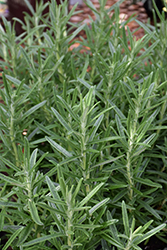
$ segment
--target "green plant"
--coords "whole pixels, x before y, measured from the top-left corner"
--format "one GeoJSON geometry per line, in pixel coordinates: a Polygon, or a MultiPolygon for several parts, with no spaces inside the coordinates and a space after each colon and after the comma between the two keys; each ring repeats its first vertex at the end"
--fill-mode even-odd
{"type": "MultiPolygon", "coordinates": [[[[144,233],[146,229],[150,226],[153,221],[153,220],[147,222],[144,226],[140,226],[136,228],[135,227],[135,218],[132,219],[132,221],[129,220],[127,211],[126,206],[124,201],[122,201],[122,217],[124,229],[124,234],[120,234],[115,225],[116,224],[111,225],[110,228],[110,232],[111,236],[110,236],[105,233],[102,236],[106,241],[115,246],[119,249],[126,249],[124,250],[136,249],[140,250],[141,248],[137,246],[143,241],[149,238],[160,230],[164,228],[165,224],[162,224],[146,233],[144,233]]],[[[108,219],[111,219],[111,215],[109,213],[108,215],[108,219]]]]}
{"type": "Polygon", "coordinates": [[[165,242],[166,232],[166,172],[166,73],[165,42],[160,42],[164,36],[166,22],[163,18],[160,27],[140,24],[148,33],[137,42],[127,25],[134,17],[121,23],[119,19],[119,7],[120,1],[109,9],[105,10],[106,1],[100,1],[100,10],[99,12],[89,0],[87,4],[95,14],[96,20],[91,22],[91,27],[72,25],[69,21],[75,10],[76,6],[67,14],[67,1],[58,6],[55,1],[51,1],[49,16],[42,16],[42,12],[46,6],[40,3],[32,20],[27,14],[23,26],[25,33],[17,38],[13,27],[3,18],[5,29],[1,27],[0,34],[0,55],[3,59],[1,66],[3,73],[3,86],[0,90],[1,101],[0,108],[0,137],[1,141],[0,172],[0,231],[6,233],[7,242],[0,247],[4,250],[11,246],[13,250],[46,249],[106,249],[140,249],[139,244],[155,234],[165,242]],[[74,39],[83,29],[87,38],[79,37],[80,46],[71,51],[71,44],[76,43],[74,39]],[[160,47],[163,54],[158,52],[160,47]],[[85,52],[81,51],[86,47],[85,52]]]}

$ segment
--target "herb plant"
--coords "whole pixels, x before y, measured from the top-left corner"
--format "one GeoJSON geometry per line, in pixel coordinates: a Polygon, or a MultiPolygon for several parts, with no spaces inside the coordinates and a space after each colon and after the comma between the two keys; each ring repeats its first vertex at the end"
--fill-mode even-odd
{"type": "Polygon", "coordinates": [[[40,3],[35,13],[32,8],[33,18],[25,14],[25,21],[22,25],[25,32],[19,36],[15,35],[14,27],[3,17],[4,28],[0,28],[0,51],[3,82],[0,91],[0,201],[0,231],[4,233],[6,242],[1,241],[1,249],[6,250],[10,247],[14,250],[27,250],[38,249],[43,250],[58,249],[80,250],[91,249],[140,249],[140,243],[155,235],[166,243],[166,199],[167,179],[166,166],[167,140],[166,127],[167,120],[166,116],[167,98],[166,51],[167,27],[165,18],[159,13],[162,20],[160,24],[156,23],[155,27],[138,22],[145,29],[146,33],[144,37],[137,41],[127,25],[134,17],[126,21],[119,22],[119,5],[122,1],[118,2],[109,9],[105,10],[106,0],[100,1],[100,11],[88,0],[87,5],[95,14],[97,20],[91,22],[91,26],[70,23],[70,17],[75,13],[76,4],[68,14],[67,1],[58,6],[53,0],[49,4],[50,11],[46,17],[41,14],[48,4],[44,5],[40,3]],[[70,49],[77,39],[80,45],[76,48],[70,49]],[[79,36],[80,31],[84,31],[87,36],[79,36]]]}

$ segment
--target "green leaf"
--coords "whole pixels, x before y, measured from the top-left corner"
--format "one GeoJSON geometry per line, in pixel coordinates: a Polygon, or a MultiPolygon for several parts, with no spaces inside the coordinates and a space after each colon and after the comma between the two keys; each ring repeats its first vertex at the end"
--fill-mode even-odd
{"type": "Polygon", "coordinates": [[[81,178],[78,183],[76,188],[72,196],[72,197],[73,203],[77,195],[80,190],[81,185],[83,180],[83,178],[81,178]]]}
{"type": "Polygon", "coordinates": [[[32,14],[33,17],[35,14],[34,8],[32,6],[28,0],[24,0],[28,8],[32,14]]]}
{"type": "Polygon", "coordinates": [[[56,69],[58,68],[62,61],[64,57],[64,55],[62,56],[61,57],[56,63],[52,69],[50,69],[50,71],[46,76],[44,80],[44,83],[47,83],[50,79],[55,73],[56,69]]]}
{"type": "Polygon", "coordinates": [[[151,124],[156,117],[159,112],[159,109],[157,109],[157,111],[156,109],[150,117],[148,117],[148,118],[145,122],[144,126],[140,126],[137,132],[138,133],[137,142],[140,142],[143,138],[147,131],[148,131],[151,124]]]}
{"type": "Polygon", "coordinates": [[[98,191],[104,184],[105,183],[101,183],[98,185],[85,197],[78,205],[80,207],[84,206],[98,191]]]}
{"type": "Polygon", "coordinates": [[[79,119],[76,114],[75,114],[70,106],[61,96],[57,95],[57,97],[60,101],[61,103],[64,107],[74,119],[76,121],[79,123],[80,122],[79,119]]]}
{"type": "Polygon", "coordinates": [[[155,220],[151,220],[149,221],[143,226],[141,228],[141,225],[139,230],[137,227],[137,233],[138,233],[142,234],[153,222],[155,220]]]}
{"type": "Polygon", "coordinates": [[[107,241],[108,243],[117,247],[119,248],[117,249],[123,249],[124,250],[125,249],[124,245],[121,244],[121,243],[114,239],[112,237],[105,233],[102,233],[101,235],[103,239],[107,241]]]}
{"type": "MultiPolygon", "coordinates": [[[[15,85],[19,87],[22,85],[22,82],[19,80],[9,75],[5,75],[6,79],[7,79],[13,83],[15,85]]],[[[27,86],[27,88],[28,88],[28,87],[27,86]]]]}
{"type": "Polygon", "coordinates": [[[15,166],[15,165],[5,158],[0,156],[0,160],[4,163],[9,167],[17,172],[21,171],[20,170],[19,168],[15,166]]]}
{"type": "Polygon", "coordinates": [[[34,226],[34,223],[28,223],[28,226],[27,224],[19,235],[19,239],[17,243],[17,246],[19,246],[23,244],[30,234],[31,233],[34,226]]]}
{"type": "Polygon", "coordinates": [[[93,125],[91,132],[90,131],[89,143],[94,143],[92,141],[95,136],[96,133],[100,125],[101,124],[104,117],[104,115],[99,116],[98,118],[93,125]]]}
{"type": "Polygon", "coordinates": [[[109,99],[110,106],[111,104],[116,113],[119,117],[120,119],[125,120],[126,120],[126,117],[125,116],[119,108],[110,100],[109,99]]]}
{"type": "MultiPolygon", "coordinates": [[[[55,133],[53,132],[48,128],[46,127],[48,126],[44,126],[36,121],[35,122],[35,123],[41,131],[42,131],[51,136],[54,136],[55,138],[55,133]]],[[[44,139],[43,139],[44,141],[46,140],[44,139]]],[[[30,143],[33,144],[33,143],[34,142],[30,143]]]]}
{"type": "Polygon", "coordinates": [[[89,89],[92,87],[91,85],[84,80],[78,77],[77,80],[83,84],[83,85],[89,89]]]}
{"type": "MultiPolygon", "coordinates": [[[[88,210],[90,216],[92,216],[93,213],[105,204],[111,199],[109,198],[107,198],[103,200],[95,205],[90,209],[89,208],[89,212],[88,210]]],[[[79,221],[81,224],[84,220],[85,222],[85,220],[87,217],[88,216],[83,216],[79,221]]]]}
{"type": "MultiPolygon", "coordinates": [[[[19,97],[17,100],[15,106],[17,103],[17,106],[21,105],[27,101],[28,97],[31,98],[29,96],[33,93],[38,84],[38,82],[31,88],[27,89],[26,94],[23,95],[21,99],[20,98],[20,94],[18,94],[18,98],[19,97]]],[[[24,86],[24,90],[26,90],[26,88],[28,88],[25,84],[24,86]]],[[[17,91],[19,91],[20,91],[21,86],[20,85],[17,91]]],[[[16,96],[17,94],[17,93],[16,91],[16,96]]]]}
{"type": "Polygon", "coordinates": [[[137,245],[149,238],[154,235],[161,231],[162,229],[166,227],[166,224],[164,223],[151,230],[145,234],[141,237],[138,238],[134,240],[134,243],[137,245]]]}
{"type": "MultiPolygon", "coordinates": [[[[136,19],[135,21],[141,26],[139,27],[142,27],[148,34],[152,36],[153,34],[152,30],[149,29],[147,25],[140,21],[136,19]]],[[[158,38],[154,35],[153,37],[155,41],[157,39],[158,38]]]]}
{"type": "Polygon", "coordinates": [[[64,200],[67,200],[67,192],[66,191],[68,187],[66,185],[63,177],[59,177],[60,188],[63,196],[64,200]]]}
{"type": "Polygon", "coordinates": [[[160,184],[156,182],[153,182],[149,179],[148,179],[144,178],[146,179],[134,177],[134,181],[135,180],[140,183],[145,185],[158,188],[162,188],[162,184],[161,186],[160,184]]]}
{"type": "Polygon", "coordinates": [[[64,237],[65,235],[61,233],[56,233],[54,234],[48,235],[35,239],[28,242],[24,244],[23,243],[23,247],[27,247],[35,244],[40,244],[42,242],[48,241],[54,238],[60,237],[64,237]]]}
{"type": "Polygon", "coordinates": [[[33,166],[30,170],[29,173],[30,175],[42,161],[47,155],[49,153],[47,152],[43,154],[39,159],[33,166]]]}
{"type": "Polygon", "coordinates": [[[30,149],[29,142],[27,138],[28,137],[24,137],[24,167],[27,172],[31,171],[30,170],[30,149]]]}
{"type": "Polygon", "coordinates": [[[9,100],[11,99],[11,95],[10,90],[8,84],[6,80],[6,77],[3,72],[2,76],[5,90],[6,90],[7,98],[8,96],[9,100]]]}
{"type": "Polygon", "coordinates": [[[62,215],[63,218],[66,218],[67,214],[66,216],[66,213],[59,209],[56,209],[56,207],[59,207],[57,206],[61,204],[57,203],[56,202],[56,206],[54,203],[52,203],[48,205],[43,202],[39,202],[38,205],[39,206],[44,209],[50,211],[51,214],[54,213],[54,215],[58,216],[56,215],[62,215]]]}
{"type": "MultiPolygon", "coordinates": [[[[78,4],[77,2],[68,13],[68,14],[65,20],[65,23],[69,21],[70,19],[74,14],[78,4]]],[[[66,3],[65,4],[66,6],[66,3]]]]}
{"type": "Polygon", "coordinates": [[[90,62],[89,61],[89,57],[87,54],[87,57],[85,59],[84,66],[82,70],[82,74],[81,72],[80,77],[82,79],[84,79],[87,72],[87,68],[88,68],[90,62]]]}
{"type": "Polygon", "coordinates": [[[149,53],[150,55],[152,50],[153,51],[156,47],[160,41],[160,39],[156,39],[156,40],[153,44],[148,47],[149,48],[145,50],[141,55],[141,56],[138,57],[138,59],[139,61],[143,59],[144,57],[145,59],[145,55],[146,57],[149,53]]]}
{"type": "Polygon", "coordinates": [[[74,227],[76,228],[80,228],[93,229],[98,228],[102,225],[98,225],[84,224],[74,224],[74,227]]]}
{"type": "Polygon", "coordinates": [[[139,204],[143,205],[141,206],[143,207],[151,214],[156,218],[159,220],[163,220],[162,219],[158,213],[157,214],[156,210],[153,209],[148,203],[141,200],[140,199],[139,204]]]}
{"type": "Polygon", "coordinates": [[[34,166],[36,162],[38,149],[37,149],[33,150],[33,151],[30,158],[30,168],[31,170],[34,166]]]}
{"type": "MultiPolygon", "coordinates": [[[[2,232],[4,227],[5,218],[6,212],[6,208],[4,207],[2,207],[0,214],[0,232],[2,232]]],[[[1,207],[1,203],[0,205],[1,207]]]]}
{"type": "Polygon", "coordinates": [[[7,147],[10,151],[12,147],[11,148],[11,144],[7,139],[4,133],[2,133],[4,132],[0,130],[0,137],[6,147],[7,147]]]}
{"type": "Polygon", "coordinates": [[[123,188],[127,188],[128,186],[128,184],[118,183],[120,184],[114,184],[110,185],[109,189],[111,190],[116,189],[123,188]]]}
{"type": "MultiPolygon", "coordinates": [[[[115,224],[113,224],[109,226],[110,231],[112,236],[115,240],[121,244],[121,241],[119,237],[118,236],[118,231],[115,224]]],[[[108,210],[106,214],[107,216],[107,221],[113,220],[113,218],[109,210],[108,210]]]]}
{"type": "MultiPolygon", "coordinates": [[[[54,184],[47,175],[46,177],[46,181],[52,196],[54,196],[52,197],[56,200],[62,201],[60,197],[54,184]]],[[[64,207],[61,205],[57,203],[57,207],[61,210],[59,211],[65,211],[64,207]]]]}
{"type": "Polygon", "coordinates": [[[5,181],[11,184],[12,185],[21,186],[19,187],[24,187],[24,184],[23,184],[16,180],[11,178],[12,177],[9,177],[0,173],[0,178],[5,181]]]}
{"type": "Polygon", "coordinates": [[[24,48],[21,46],[20,45],[20,49],[24,57],[26,62],[27,62],[27,64],[31,69],[31,71],[32,69],[35,76],[36,74],[36,70],[33,63],[31,61],[29,57],[28,58],[28,53],[26,53],[24,48]]]}
{"type": "Polygon", "coordinates": [[[30,201],[29,199],[28,204],[30,211],[30,213],[32,218],[35,223],[41,226],[42,225],[44,225],[41,221],[38,214],[38,211],[34,202],[35,201],[30,201]]]}
{"type": "Polygon", "coordinates": [[[90,87],[89,91],[85,96],[83,100],[83,101],[85,104],[86,108],[89,107],[90,109],[87,113],[89,114],[92,109],[93,109],[92,104],[93,106],[93,102],[95,95],[95,86],[91,86],[91,89],[90,87]]]}
{"type": "Polygon", "coordinates": [[[67,43],[69,43],[72,39],[73,41],[73,37],[74,39],[80,31],[83,30],[84,26],[85,28],[85,24],[82,25],[73,32],[71,36],[67,39],[67,43]]]}
{"type": "Polygon", "coordinates": [[[115,118],[117,127],[119,134],[122,139],[119,140],[123,143],[123,144],[126,148],[127,146],[127,144],[125,135],[124,131],[126,131],[126,130],[123,126],[121,121],[118,115],[116,114],[115,118]]]}
{"type": "Polygon", "coordinates": [[[34,106],[24,113],[22,117],[22,121],[26,119],[25,118],[29,116],[33,113],[40,108],[45,105],[46,101],[44,101],[34,106]]]}
{"type": "Polygon", "coordinates": [[[46,136],[45,139],[46,137],[46,139],[51,145],[52,146],[58,151],[64,155],[64,156],[68,157],[72,157],[72,154],[65,149],[50,138],[46,136]]]}
{"type": "Polygon", "coordinates": [[[137,156],[140,155],[140,154],[151,146],[149,143],[150,143],[154,140],[152,139],[155,139],[156,135],[156,133],[154,133],[152,134],[142,142],[140,144],[138,141],[138,145],[139,145],[135,152],[134,152],[133,156],[137,156]]]}
{"type": "Polygon", "coordinates": [[[121,158],[125,155],[120,155],[122,156],[118,156],[118,157],[107,160],[108,161],[101,162],[91,167],[94,168],[100,166],[102,166],[106,164],[108,164],[117,160],[120,158],[121,158]]]}
{"type": "MultiPolygon", "coordinates": [[[[15,96],[20,98],[20,94],[21,90],[23,87],[23,86],[25,83],[24,78],[20,83],[18,87],[15,95],[17,95],[15,96]]],[[[28,97],[26,95],[26,98],[24,100],[28,97]]]]}
{"type": "Polygon", "coordinates": [[[108,79],[105,72],[102,67],[102,65],[101,65],[99,60],[95,55],[94,53],[94,57],[99,71],[101,75],[102,75],[105,82],[108,83],[108,79]]]}
{"type": "Polygon", "coordinates": [[[12,243],[15,239],[20,233],[24,228],[25,227],[22,227],[20,228],[12,234],[12,235],[6,243],[4,247],[3,246],[2,250],[7,250],[8,248],[9,247],[10,247],[12,243]]]}
{"type": "MultiPolygon", "coordinates": [[[[64,206],[67,204],[65,202],[60,199],[59,201],[59,199],[55,199],[50,197],[50,192],[46,197],[45,195],[45,200],[50,202],[56,204],[56,206],[59,204],[64,206]],[[49,195],[49,196],[48,197],[48,195],[49,195]]],[[[38,204],[39,204],[39,203],[38,202],[38,204]]]]}
{"type": "Polygon", "coordinates": [[[106,137],[98,140],[96,140],[91,141],[91,140],[86,144],[96,144],[97,142],[97,144],[106,142],[119,140],[122,138],[119,136],[114,136],[110,137],[106,137]]]}
{"type": "Polygon", "coordinates": [[[61,115],[52,107],[53,108],[51,108],[54,114],[62,125],[68,132],[72,131],[72,129],[67,123],[61,115]]]}
{"type": "Polygon", "coordinates": [[[10,207],[17,208],[21,208],[25,205],[15,202],[10,202],[0,201],[0,206],[3,207],[10,207]]]}
{"type": "Polygon", "coordinates": [[[97,118],[110,110],[114,108],[113,107],[109,107],[109,108],[104,110],[97,115],[91,120],[93,121],[97,119],[97,118]]]}
{"type": "Polygon", "coordinates": [[[124,201],[122,201],[122,213],[123,223],[125,231],[126,236],[130,237],[129,236],[130,232],[129,224],[129,220],[127,212],[126,205],[124,201]]]}

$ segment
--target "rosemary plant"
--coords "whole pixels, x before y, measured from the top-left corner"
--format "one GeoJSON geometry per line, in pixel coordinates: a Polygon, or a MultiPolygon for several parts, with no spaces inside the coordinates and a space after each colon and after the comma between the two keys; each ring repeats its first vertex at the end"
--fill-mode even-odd
{"type": "Polygon", "coordinates": [[[166,122],[167,93],[166,54],[167,25],[163,14],[159,13],[161,24],[156,23],[155,27],[138,22],[146,31],[146,35],[137,41],[127,25],[135,17],[130,17],[128,21],[119,21],[119,4],[123,1],[119,1],[113,6],[106,10],[106,0],[100,1],[100,11],[97,10],[91,1],[87,0],[87,6],[95,13],[96,21],[91,20],[91,26],[70,23],[70,18],[75,12],[76,4],[68,14],[66,1],[59,5],[53,0],[49,4],[50,11],[48,16],[42,15],[44,9],[48,5],[43,5],[42,0],[32,18],[25,14],[25,23],[21,24],[25,32],[21,35],[16,37],[14,27],[3,17],[4,27],[0,27],[0,45],[1,67],[3,75],[3,84],[0,90],[0,210],[0,232],[4,234],[1,243],[1,250],[7,250],[9,246],[14,250],[28,250],[38,249],[42,250],[61,249],[75,250],[96,249],[124,249],[129,250],[140,249],[140,243],[155,235],[166,243],[166,200],[167,178],[166,167],[167,145],[166,122]],[[80,31],[84,31],[86,35],[78,38],[79,46],[71,49],[80,31]]]}

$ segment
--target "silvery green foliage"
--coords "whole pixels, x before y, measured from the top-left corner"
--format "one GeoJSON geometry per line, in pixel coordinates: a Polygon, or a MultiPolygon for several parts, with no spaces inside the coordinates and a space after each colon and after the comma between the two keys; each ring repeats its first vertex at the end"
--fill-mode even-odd
{"type": "Polygon", "coordinates": [[[0,248],[6,250],[10,245],[13,250],[48,249],[61,249],[80,250],[101,248],[102,249],[141,249],[139,244],[155,234],[166,243],[166,181],[167,177],[166,166],[167,141],[166,137],[167,77],[166,73],[167,59],[166,50],[167,28],[165,18],[161,16],[161,24],[156,23],[155,27],[138,22],[146,31],[146,35],[137,41],[127,25],[134,17],[126,21],[119,22],[119,8],[120,1],[109,9],[105,9],[106,1],[102,0],[98,12],[90,0],[86,4],[92,9],[96,17],[89,27],[85,25],[72,25],[69,20],[75,11],[76,5],[68,14],[66,1],[57,7],[55,0],[50,2],[50,16],[42,17],[42,11],[46,6],[41,3],[38,7],[33,19],[26,15],[23,26],[25,33],[17,37],[9,22],[3,17],[5,31],[1,26],[0,33],[0,44],[1,67],[3,71],[3,85],[0,91],[1,100],[0,107],[0,190],[0,230],[6,233],[7,242],[0,248]],[[71,50],[73,39],[83,30],[88,38],[80,37],[79,46],[71,50]]]}

